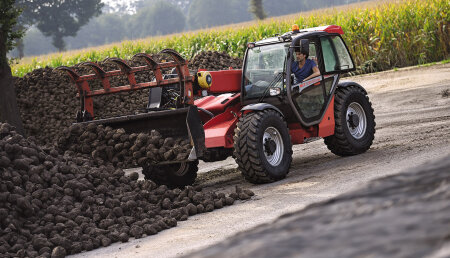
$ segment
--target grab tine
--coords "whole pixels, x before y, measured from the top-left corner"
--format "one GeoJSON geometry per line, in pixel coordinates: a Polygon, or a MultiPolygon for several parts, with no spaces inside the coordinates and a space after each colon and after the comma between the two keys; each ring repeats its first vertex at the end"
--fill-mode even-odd
{"type": "Polygon", "coordinates": [[[113,57],[105,59],[105,62],[112,62],[117,64],[123,72],[128,73],[133,69],[127,64],[125,60],[119,58],[113,57]]]}
{"type": "Polygon", "coordinates": [[[61,66],[55,69],[57,70],[66,71],[69,75],[74,83],[75,82],[80,78],[80,75],[75,72],[72,68],[65,66],[61,66]]]}
{"type": "Polygon", "coordinates": [[[186,61],[185,60],[179,53],[172,49],[164,49],[159,52],[159,54],[163,53],[168,54],[174,59],[174,61],[180,65],[184,65],[186,61]]]}
{"type": "Polygon", "coordinates": [[[131,58],[133,58],[137,57],[144,58],[147,63],[147,65],[148,63],[151,69],[152,67],[152,69],[157,67],[158,65],[158,63],[152,58],[153,57],[145,53],[138,53],[136,54],[131,58]]]}
{"type": "Polygon", "coordinates": [[[92,68],[99,79],[101,80],[103,88],[106,90],[104,91],[109,91],[111,87],[109,80],[106,75],[107,74],[98,64],[91,62],[84,62],[79,65],[81,66],[87,66],[92,68]]]}
{"type": "Polygon", "coordinates": [[[84,62],[79,65],[81,66],[87,66],[92,68],[97,75],[101,78],[105,78],[106,74],[106,73],[98,64],[91,62],[84,62]]]}
{"type": "Polygon", "coordinates": [[[126,62],[126,61],[119,58],[111,57],[113,58],[108,58],[104,61],[108,62],[112,62],[116,64],[120,67],[120,69],[127,77],[131,87],[133,87],[137,84],[135,76],[133,70],[126,62]]]}
{"type": "Polygon", "coordinates": [[[156,80],[158,83],[159,84],[163,79],[161,71],[158,63],[149,55],[145,53],[138,53],[133,56],[133,58],[136,57],[144,58],[146,62],[150,68],[153,72],[156,80]]]}

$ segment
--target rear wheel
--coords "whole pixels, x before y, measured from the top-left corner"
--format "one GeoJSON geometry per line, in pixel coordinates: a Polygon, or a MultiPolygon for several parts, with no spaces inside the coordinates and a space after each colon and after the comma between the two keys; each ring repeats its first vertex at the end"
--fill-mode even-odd
{"type": "Polygon", "coordinates": [[[153,165],[147,165],[143,166],[142,172],[147,180],[151,180],[159,185],[166,185],[171,188],[176,187],[183,187],[194,183],[197,176],[198,166],[198,161],[194,161],[190,162],[177,163],[164,165],[151,166],[153,165]]]}
{"type": "Polygon", "coordinates": [[[368,97],[365,91],[362,87],[355,85],[351,85],[353,86],[341,87],[336,90],[335,97],[334,116],[335,114],[335,134],[324,139],[325,143],[332,153],[341,156],[349,156],[363,153],[369,149],[374,139],[375,129],[375,119],[374,112],[368,97]]]}
{"type": "Polygon", "coordinates": [[[285,178],[289,170],[292,159],[292,146],[287,125],[279,113],[271,109],[260,112],[255,112],[249,113],[240,118],[235,129],[234,144],[234,156],[240,170],[243,175],[249,182],[256,183],[266,183],[276,181],[285,178]]]}

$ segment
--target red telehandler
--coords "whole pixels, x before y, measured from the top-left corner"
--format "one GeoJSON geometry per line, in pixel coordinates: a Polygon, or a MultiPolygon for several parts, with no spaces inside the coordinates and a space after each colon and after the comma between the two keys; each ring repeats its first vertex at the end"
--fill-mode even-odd
{"type": "Polygon", "coordinates": [[[165,49],[158,54],[170,55],[173,61],[158,63],[149,55],[140,53],[133,57],[146,60],[147,66],[131,67],[122,59],[110,58],[121,69],[105,72],[98,64],[87,62],[82,65],[92,67],[94,74],[80,76],[68,66],[59,68],[68,73],[78,90],[81,106],[76,122],[101,124],[115,128],[124,128],[127,133],[149,132],[155,128],[165,137],[183,137],[190,140],[192,147],[187,159],[143,165],[144,176],[158,183],[177,187],[192,184],[197,176],[198,160],[209,162],[218,161],[233,156],[246,180],[255,183],[267,183],[285,178],[292,161],[292,145],[304,143],[309,138],[322,137],[332,153],[342,156],[356,155],[367,151],[373,142],[375,131],[375,115],[366,91],[359,84],[352,82],[338,83],[342,74],[355,70],[354,62],[341,36],[344,32],[340,26],[332,25],[301,30],[294,26],[292,31],[256,42],[248,43],[242,70],[198,71],[191,75],[185,60],[175,50],[165,49]],[[146,113],[94,120],[93,101],[95,96],[142,89],[150,87],[149,100],[146,113]],[[321,75],[303,82],[296,83],[290,67],[295,60],[295,52],[299,48],[309,52],[309,58],[316,61],[321,75]],[[129,85],[111,87],[109,77],[127,75],[129,85]],[[148,82],[137,82],[135,76],[138,71],[152,73],[153,80],[148,82]],[[100,80],[104,89],[92,90],[88,83],[93,80],[100,80]],[[175,74],[167,75],[162,72],[168,69],[176,70],[175,74]],[[169,91],[171,98],[164,98],[169,91]]]}

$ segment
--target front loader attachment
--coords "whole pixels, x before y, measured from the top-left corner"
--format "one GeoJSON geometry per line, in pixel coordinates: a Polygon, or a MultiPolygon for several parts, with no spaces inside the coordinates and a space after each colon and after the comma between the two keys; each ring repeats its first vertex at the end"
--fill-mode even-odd
{"type": "MultiPolygon", "coordinates": [[[[205,136],[201,120],[198,114],[198,109],[194,104],[193,89],[194,77],[189,74],[187,63],[178,53],[170,49],[164,49],[159,54],[169,55],[174,61],[159,63],[150,55],[143,53],[136,54],[133,58],[143,59],[147,65],[136,67],[132,67],[124,60],[117,58],[109,58],[104,61],[116,64],[119,68],[118,70],[106,71],[96,63],[90,62],[81,63],[80,66],[92,68],[94,74],[80,75],[71,67],[59,67],[58,69],[67,72],[78,91],[77,96],[80,100],[80,107],[76,118],[78,123],[103,125],[116,129],[123,128],[127,134],[151,133],[155,131],[164,139],[170,138],[178,143],[189,143],[192,147],[184,160],[179,160],[180,155],[176,160],[161,160],[157,163],[169,163],[190,161],[202,156],[205,149],[205,136]],[[148,109],[138,114],[120,116],[95,120],[93,97],[122,92],[139,90],[150,88],[148,109]],[[115,86],[111,85],[110,77],[126,76],[129,84],[115,86]],[[174,98],[165,105],[161,105],[161,95],[166,88],[170,88],[170,95],[174,98]],[[139,72],[149,72],[151,81],[137,82],[135,74],[139,72]],[[102,89],[93,90],[90,84],[94,80],[101,82],[102,89]],[[176,69],[176,76],[164,76],[164,70],[176,69]]],[[[125,114],[134,110],[124,110],[125,114]]],[[[162,145],[154,144],[160,148],[162,145]]]]}
{"type": "Polygon", "coordinates": [[[182,162],[196,159],[202,156],[205,149],[205,135],[201,121],[199,116],[197,107],[192,105],[185,108],[181,108],[172,110],[155,111],[134,115],[129,115],[104,119],[94,120],[86,122],[82,122],[82,124],[88,124],[93,123],[99,125],[108,126],[117,129],[123,128],[127,134],[138,133],[150,133],[154,130],[161,134],[163,140],[169,138],[184,140],[189,140],[192,147],[189,154],[185,160],[179,160],[179,159],[171,161],[165,160],[158,163],[164,164],[176,162],[182,162]]]}
{"type": "Polygon", "coordinates": [[[165,54],[170,56],[175,60],[170,62],[158,63],[150,55],[143,53],[136,54],[133,58],[141,58],[145,60],[148,65],[144,66],[132,67],[128,65],[126,61],[118,58],[109,58],[104,61],[116,64],[121,69],[110,71],[106,71],[96,63],[90,62],[85,62],[78,65],[79,66],[91,68],[95,74],[79,75],[72,67],[63,66],[56,69],[67,72],[72,82],[77,89],[78,93],[77,97],[80,99],[80,108],[79,113],[83,114],[77,118],[77,122],[88,121],[95,118],[93,103],[93,98],[98,96],[123,92],[140,90],[148,88],[152,89],[170,87],[176,89],[179,97],[178,106],[184,107],[194,104],[193,89],[194,77],[189,74],[188,64],[176,51],[169,49],[164,49],[158,54],[165,54]],[[120,86],[115,86],[111,85],[110,78],[117,76],[126,76],[129,84],[120,86]],[[153,80],[145,82],[137,82],[135,74],[141,72],[153,73],[153,80]],[[175,68],[177,72],[176,77],[164,79],[163,69],[170,69],[175,68]],[[95,80],[101,81],[102,89],[93,90],[90,84],[95,80]]]}

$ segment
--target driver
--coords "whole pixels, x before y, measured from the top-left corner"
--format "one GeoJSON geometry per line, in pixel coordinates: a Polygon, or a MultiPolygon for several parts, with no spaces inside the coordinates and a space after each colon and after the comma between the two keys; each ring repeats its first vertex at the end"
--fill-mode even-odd
{"type": "Polygon", "coordinates": [[[313,60],[308,59],[309,54],[308,51],[298,49],[295,52],[297,59],[297,60],[292,63],[291,71],[295,74],[296,80],[295,84],[296,83],[300,83],[306,80],[316,77],[320,75],[320,72],[316,64],[313,60]]]}

